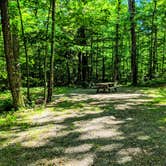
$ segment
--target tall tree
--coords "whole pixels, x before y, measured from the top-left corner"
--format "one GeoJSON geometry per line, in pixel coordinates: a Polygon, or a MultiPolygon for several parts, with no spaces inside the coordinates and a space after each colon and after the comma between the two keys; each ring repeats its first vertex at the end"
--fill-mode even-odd
{"type": "Polygon", "coordinates": [[[114,65],[114,81],[119,81],[119,76],[120,64],[119,66],[120,61],[119,48],[119,20],[120,16],[119,16],[120,14],[120,10],[121,0],[117,0],[117,18],[116,27],[116,31],[115,46],[115,50],[114,65]]]}
{"type": "MultiPolygon", "coordinates": [[[[79,81],[83,81],[83,82],[87,80],[88,63],[88,59],[87,54],[86,52],[80,51],[78,55],[79,56],[78,60],[79,58],[78,65],[78,79],[79,81]]],[[[78,27],[77,36],[77,43],[81,46],[85,48],[86,44],[86,31],[85,26],[82,25],[79,29],[78,27]]]]}
{"type": "Polygon", "coordinates": [[[51,3],[50,1],[50,6],[49,6],[47,19],[46,24],[46,36],[45,49],[44,64],[44,104],[48,103],[47,102],[47,85],[48,87],[47,82],[47,66],[48,52],[48,30],[50,17],[51,7],[51,3]]]}
{"type": "Polygon", "coordinates": [[[50,64],[50,71],[48,83],[48,91],[47,102],[50,102],[52,99],[52,95],[54,83],[54,42],[55,38],[54,40],[55,36],[54,38],[55,34],[55,7],[56,1],[54,0],[52,0],[52,25],[51,40],[51,49],[50,64]]]}
{"type": "Polygon", "coordinates": [[[136,37],[135,26],[136,28],[135,19],[135,0],[128,0],[129,11],[130,15],[130,24],[131,40],[131,64],[132,80],[132,85],[137,85],[138,74],[137,61],[136,43],[136,37]]]}
{"type": "Polygon", "coordinates": [[[25,37],[25,34],[23,21],[22,14],[20,6],[19,0],[17,0],[17,5],[19,13],[21,24],[21,28],[23,41],[24,49],[26,60],[26,78],[27,76],[26,80],[27,92],[27,98],[29,102],[31,101],[30,96],[30,84],[29,77],[30,73],[29,68],[29,59],[27,47],[27,41],[25,37]]]}
{"type": "Polygon", "coordinates": [[[6,62],[8,75],[8,79],[12,96],[13,101],[13,105],[15,109],[19,109],[17,108],[24,106],[24,103],[20,88],[21,86],[21,79],[19,69],[18,55],[14,54],[13,51],[12,41],[11,36],[9,19],[8,8],[8,0],[1,0],[0,2],[1,18],[3,35],[4,43],[4,47],[6,62]]]}
{"type": "Polygon", "coordinates": [[[155,0],[153,0],[153,4],[154,4],[152,15],[151,26],[151,40],[150,49],[149,64],[149,79],[151,80],[155,74],[156,70],[157,60],[157,26],[155,22],[156,20],[156,15],[157,5],[157,1],[155,0]]]}

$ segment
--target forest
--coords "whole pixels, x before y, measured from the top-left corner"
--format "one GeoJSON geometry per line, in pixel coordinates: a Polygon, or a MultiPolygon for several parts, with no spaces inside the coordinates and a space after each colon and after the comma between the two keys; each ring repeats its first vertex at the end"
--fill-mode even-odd
{"type": "Polygon", "coordinates": [[[166,0],[39,0],[0,0],[0,117],[0,165],[5,166],[31,165],[86,166],[113,166],[140,165],[147,166],[151,165],[162,166],[166,165],[166,92],[166,0]]]}

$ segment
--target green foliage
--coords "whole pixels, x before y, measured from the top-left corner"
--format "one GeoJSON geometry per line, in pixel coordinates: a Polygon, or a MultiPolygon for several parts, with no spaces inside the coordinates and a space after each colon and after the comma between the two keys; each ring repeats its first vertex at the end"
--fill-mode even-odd
{"type": "Polygon", "coordinates": [[[16,117],[12,114],[14,113],[8,113],[6,116],[6,117],[0,119],[0,125],[10,126],[14,124],[16,120],[16,117]]]}
{"type": "MultiPolygon", "coordinates": [[[[116,38],[116,26],[119,25],[119,48],[119,60],[120,58],[119,72],[120,82],[126,84],[131,81],[131,52],[130,31],[130,22],[127,1],[123,0],[121,2],[119,16],[117,14],[117,0],[95,0],[79,1],[75,0],[65,1],[57,0],[56,3],[55,54],[55,64],[54,68],[55,72],[55,86],[60,85],[62,86],[80,84],[87,87],[88,82],[109,81],[113,80],[114,70],[114,66],[116,38]],[[87,56],[88,64],[82,67],[87,67],[86,73],[88,77],[86,81],[79,80],[78,75],[79,64],[79,54],[87,56]],[[84,27],[85,33],[84,39],[82,39],[79,33],[80,27],[84,27]],[[105,72],[105,79],[102,78],[104,71],[103,60],[104,58],[105,72]],[[83,40],[86,44],[81,44],[83,40]]],[[[138,70],[138,81],[145,86],[154,86],[160,77],[164,83],[165,81],[165,75],[166,65],[165,61],[166,35],[165,29],[166,25],[165,14],[165,1],[163,0],[157,1],[157,6],[154,18],[154,25],[152,25],[152,17],[154,10],[154,1],[140,0],[142,1],[136,1],[136,9],[135,18],[137,38],[138,70]],[[157,40],[156,61],[154,62],[156,65],[156,69],[153,74],[154,79],[149,81],[149,68],[150,52],[153,42],[154,34],[151,33],[156,25],[157,27],[157,40]]],[[[51,48],[50,49],[51,33],[51,18],[50,1],[46,0],[35,1],[23,0],[19,0],[22,14],[29,59],[30,77],[30,86],[33,87],[43,86],[44,82],[44,69],[49,76],[49,63],[51,48]],[[47,65],[44,67],[45,57],[47,57],[47,65]]],[[[26,60],[23,45],[23,37],[21,31],[21,24],[16,1],[9,1],[9,9],[11,28],[11,33],[15,33],[13,26],[18,28],[20,64],[22,78],[22,84],[24,88],[26,85],[26,60]]],[[[7,88],[7,75],[3,47],[3,39],[1,34],[0,39],[0,88],[5,85],[7,88]]],[[[66,90],[57,88],[57,93],[62,93],[66,90]]],[[[32,101],[36,97],[32,92],[32,101]]],[[[2,107],[7,104],[2,103],[2,107]]],[[[42,97],[43,92],[40,92],[42,97]]]]}
{"type": "MultiPolygon", "coordinates": [[[[13,126],[15,123],[16,125],[16,121],[17,119],[13,112],[4,112],[4,113],[0,115],[0,127],[4,126],[7,127],[13,126]]],[[[7,102],[6,104],[8,104],[7,102]]]]}
{"type": "Polygon", "coordinates": [[[11,98],[10,92],[8,91],[4,91],[6,92],[0,92],[0,112],[6,111],[5,112],[7,111],[11,111],[12,109],[12,102],[10,96],[11,98]]]}

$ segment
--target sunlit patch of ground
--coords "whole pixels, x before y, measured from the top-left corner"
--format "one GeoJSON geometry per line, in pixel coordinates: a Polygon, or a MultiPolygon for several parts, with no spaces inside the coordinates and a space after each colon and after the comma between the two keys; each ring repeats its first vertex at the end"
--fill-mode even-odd
{"type": "Polygon", "coordinates": [[[40,165],[77,166],[104,165],[108,166],[121,165],[126,166],[149,165],[166,166],[166,160],[165,158],[166,154],[166,109],[165,105],[158,105],[154,103],[155,99],[154,96],[148,96],[144,91],[127,89],[123,88],[116,93],[95,94],[95,90],[76,89],[70,90],[70,93],[54,95],[54,101],[48,105],[45,109],[40,109],[20,111],[13,114],[14,119],[10,119],[11,126],[7,121],[5,125],[0,126],[0,165],[10,166],[29,165],[33,166],[40,165]]]}

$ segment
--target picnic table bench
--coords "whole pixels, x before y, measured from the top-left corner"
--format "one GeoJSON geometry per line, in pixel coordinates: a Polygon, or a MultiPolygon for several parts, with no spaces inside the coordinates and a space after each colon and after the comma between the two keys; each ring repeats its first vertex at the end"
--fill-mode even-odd
{"type": "Polygon", "coordinates": [[[103,92],[110,92],[111,90],[115,92],[117,91],[117,85],[116,87],[117,83],[115,82],[107,82],[103,83],[96,83],[96,87],[97,91],[96,93],[98,93],[102,91],[103,92]]]}

